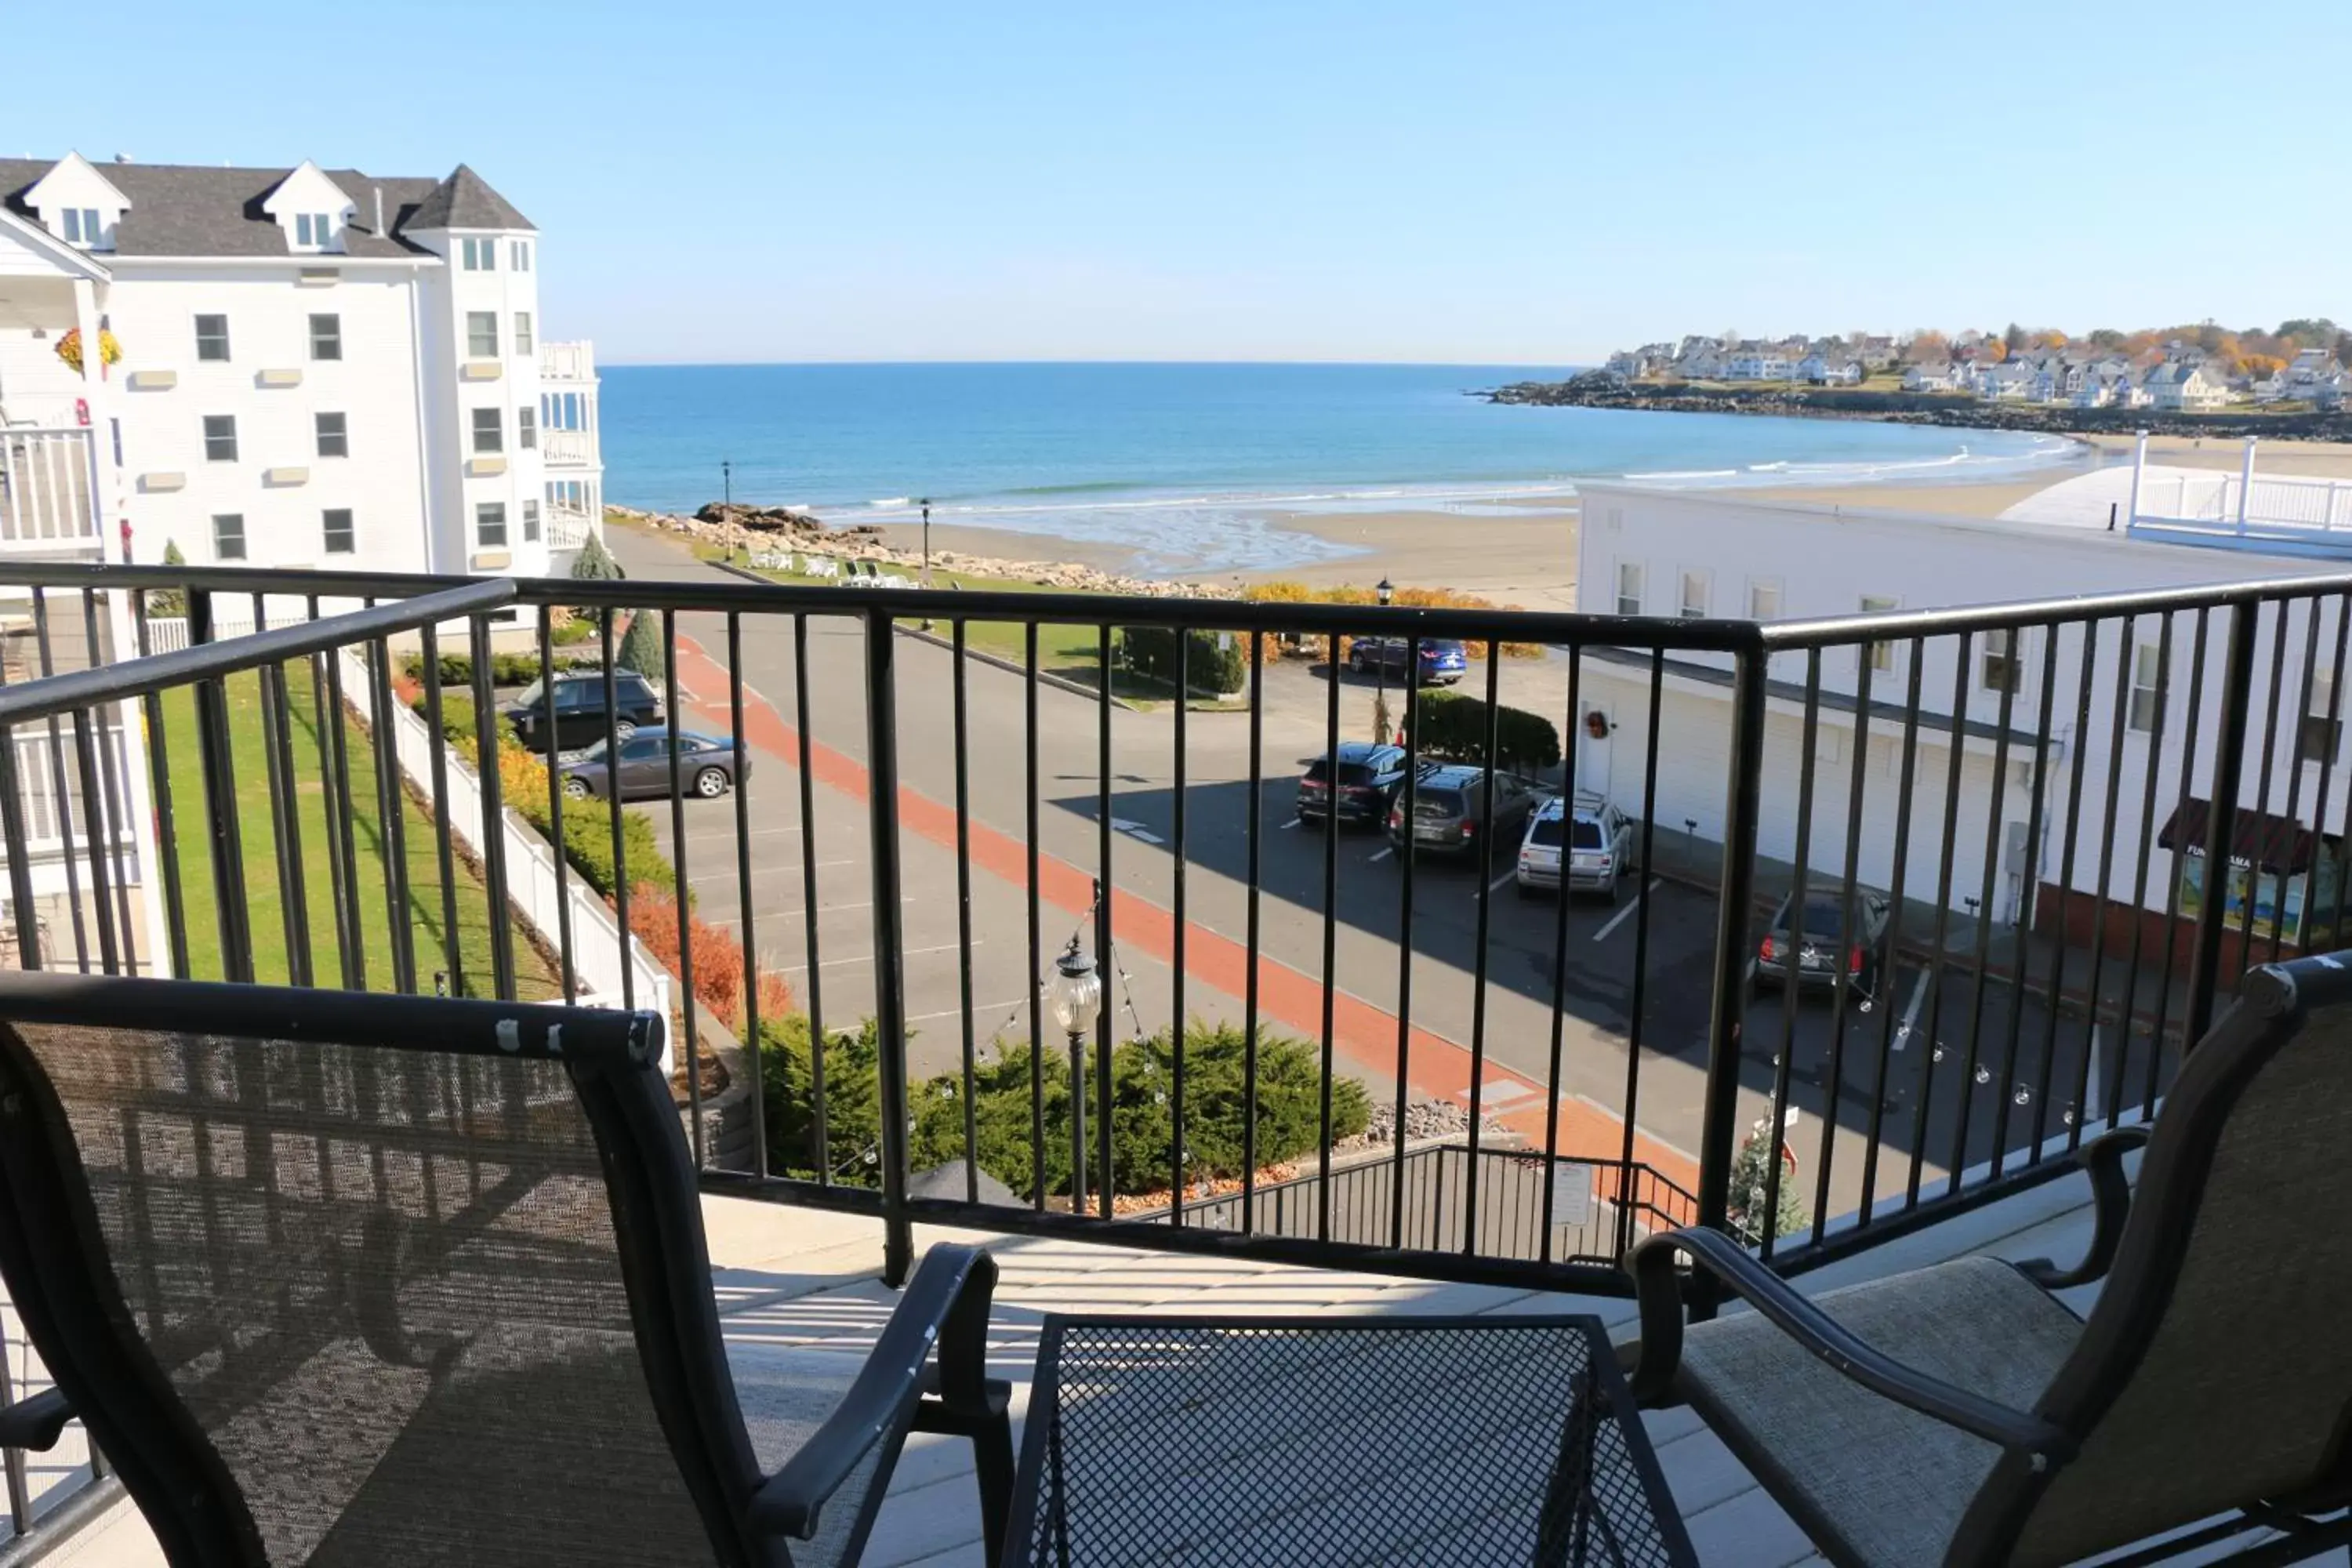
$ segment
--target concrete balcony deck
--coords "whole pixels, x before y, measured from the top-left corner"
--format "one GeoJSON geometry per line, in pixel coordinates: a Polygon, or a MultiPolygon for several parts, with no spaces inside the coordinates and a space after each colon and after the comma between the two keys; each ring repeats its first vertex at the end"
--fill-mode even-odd
{"type": "MultiPolygon", "coordinates": [[[[1015,1422],[1024,1413],[1040,1328],[1046,1312],[1489,1314],[1594,1312],[1622,1339],[1633,1334],[1631,1301],[1456,1284],[926,1228],[917,1231],[918,1248],[946,1238],[991,1246],[1002,1270],[992,1317],[995,1373],[1013,1380],[1015,1422]]],[[[727,1199],[704,1200],[718,1301],[730,1338],[820,1347],[863,1358],[897,1299],[878,1280],[882,1233],[877,1220],[727,1199]]],[[[1809,1542],[1725,1447],[1685,1409],[1650,1415],[1651,1436],[1702,1563],[1735,1568],[1776,1568],[1820,1561],[1809,1542]]],[[[2019,1195],[1946,1221],[1803,1278],[1809,1292],[1969,1254],[2072,1260],[2086,1247],[2092,1227],[2087,1179],[2071,1174],[2019,1195]]],[[[919,1434],[909,1440],[864,1560],[869,1568],[975,1568],[982,1563],[977,1489],[966,1445],[919,1434]]],[[[125,1502],[48,1560],[89,1568],[153,1568],[163,1561],[141,1517],[125,1502]]],[[[2087,1310],[2095,1286],[2068,1298],[2078,1311],[2087,1310]]]]}

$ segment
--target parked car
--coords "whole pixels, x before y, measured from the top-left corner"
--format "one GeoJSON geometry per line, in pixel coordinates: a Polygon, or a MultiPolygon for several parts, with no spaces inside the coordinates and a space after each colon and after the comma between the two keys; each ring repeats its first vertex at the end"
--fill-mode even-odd
{"type": "MultiPolygon", "coordinates": [[[[551,700],[548,681],[536,679],[501,710],[525,744],[534,751],[572,752],[608,739],[604,679],[600,671],[556,674],[551,700]]],[[[641,728],[665,721],[661,699],[649,680],[633,670],[616,670],[614,677],[614,713],[611,731],[624,740],[641,728]]]]}
{"type": "MultiPolygon", "coordinates": [[[[1418,853],[1476,854],[1488,828],[1484,820],[1486,768],[1467,764],[1446,764],[1427,770],[1415,781],[1412,842],[1418,853]]],[[[1533,785],[1522,776],[1497,770],[1494,774],[1492,834],[1501,845],[1516,844],[1540,799],[1533,785]]],[[[1401,794],[1387,816],[1389,837],[1401,847],[1405,844],[1404,803],[1401,794]]]]}
{"type": "MultiPolygon", "coordinates": [[[[1404,748],[1390,744],[1351,742],[1341,743],[1338,751],[1338,819],[1378,825],[1384,819],[1406,776],[1411,757],[1404,748]]],[[[1307,763],[1299,783],[1296,811],[1302,821],[1321,820],[1332,815],[1329,796],[1331,767],[1328,757],[1317,757],[1307,763]]],[[[1423,763],[1424,772],[1433,764],[1423,763]]]]}
{"type": "MultiPolygon", "coordinates": [[[[1359,676],[1382,670],[1402,682],[1409,678],[1412,640],[1402,637],[1359,637],[1352,640],[1349,656],[1349,668],[1359,676]]],[[[1421,681],[1425,685],[1449,685],[1460,681],[1467,671],[1468,658],[1465,644],[1457,639],[1430,638],[1421,640],[1418,650],[1421,681]]]]}
{"type": "Polygon", "coordinates": [[[1793,978],[1800,990],[1848,988],[1868,1012],[1892,967],[1895,933],[1890,901],[1885,894],[1864,887],[1853,890],[1854,923],[1851,931],[1845,926],[1845,896],[1836,889],[1808,889],[1800,934],[1791,934],[1791,897],[1783,897],[1759,943],[1753,972],[1759,984],[1785,985],[1793,978]]]}
{"type": "MultiPolygon", "coordinates": [[[[748,763],[740,757],[731,740],[660,727],[640,728],[620,742],[617,770],[621,799],[669,796],[671,790],[670,750],[674,742],[677,755],[677,780],[681,793],[706,799],[721,798],[748,773],[748,763]]],[[[607,796],[614,772],[604,742],[600,741],[561,769],[564,790],[568,797],[579,799],[607,796]]]]}
{"type": "Polygon", "coordinates": [[[1615,903],[1621,881],[1633,868],[1633,834],[1632,820],[1610,802],[1595,795],[1580,793],[1572,807],[1558,796],[1548,800],[1532,815],[1517,859],[1516,882],[1521,896],[1531,898],[1561,889],[1563,840],[1568,857],[1566,885],[1570,892],[1596,892],[1615,903]]]}

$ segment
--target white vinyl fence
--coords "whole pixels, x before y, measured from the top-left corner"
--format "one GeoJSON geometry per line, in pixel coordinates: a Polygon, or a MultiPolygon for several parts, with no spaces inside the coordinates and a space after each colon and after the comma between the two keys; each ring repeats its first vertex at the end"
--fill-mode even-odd
{"type": "MultiPolygon", "coordinates": [[[[624,964],[627,966],[635,1006],[670,1016],[674,978],[639,940],[630,935],[625,947],[615,916],[575,871],[565,878],[562,897],[569,904],[574,972],[582,1000],[616,1005],[624,989],[624,964]]],[[[502,810],[508,897],[510,904],[541,932],[551,936],[561,930],[554,849],[536,829],[510,812],[502,810]]],[[[483,799],[478,777],[453,749],[446,755],[446,813],[450,832],[479,858],[483,842],[483,799]]],[[[406,779],[430,795],[433,738],[424,720],[397,704],[390,716],[395,752],[406,779]]],[[[363,661],[352,650],[343,651],[345,699],[373,725],[371,679],[363,661]]]]}

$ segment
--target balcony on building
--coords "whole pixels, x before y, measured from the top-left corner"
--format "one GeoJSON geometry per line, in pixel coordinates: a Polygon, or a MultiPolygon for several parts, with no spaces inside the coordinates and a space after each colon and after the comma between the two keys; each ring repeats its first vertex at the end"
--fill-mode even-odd
{"type": "Polygon", "coordinates": [[[598,381],[592,342],[551,342],[540,345],[541,409],[539,439],[545,479],[548,535],[557,571],[563,571],[591,535],[601,536],[603,523],[602,473],[598,417],[598,381]]]}

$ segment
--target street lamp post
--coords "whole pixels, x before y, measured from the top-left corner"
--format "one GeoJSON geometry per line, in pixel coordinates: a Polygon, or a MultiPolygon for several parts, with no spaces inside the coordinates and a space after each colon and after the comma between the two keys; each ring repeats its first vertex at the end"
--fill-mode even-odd
{"type": "MultiPolygon", "coordinates": [[[[920,575],[921,586],[927,590],[932,586],[929,532],[931,503],[929,498],[924,497],[918,501],[921,510],[921,548],[922,561],[920,575]]],[[[933,618],[927,614],[922,622],[923,630],[932,630],[933,618]]]]}
{"type": "Polygon", "coordinates": [[[722,471],[724,503],[731,509],[731,460],[722,460],[722,471]]]}
{"type": "Polygon", "coordinates": [[[1074,933],[1066,951],[1058,957],[1050,995],[1052,1012],[1067,1037],[1070,1058],[1071,1152],[1071,1213],[1084,1213],[1087,1200],[1085,1105],[1087,1100],[1086,1028],[1101,1003],[1101,984],[1094,960],[1081,950],[1077,935],[1074,933]]]}
{"type": "MultiPolygon", "coordinates": [[[[1388,645],[1384,634],[1383,640],[1378,645],[1379,654],[1376,665],[1376,700],[1375,712],[1380,716],[1381,733],[1375,737],[1376,742],[1385,743],[1389,738],[1387,731],[1388,716],[1385,697],[1386,648],[1388,645]]],[[[1376,586],[1377,602],[1384,609],[1391,605],[1394,587],[1385,575],[1376,586]]]]}

